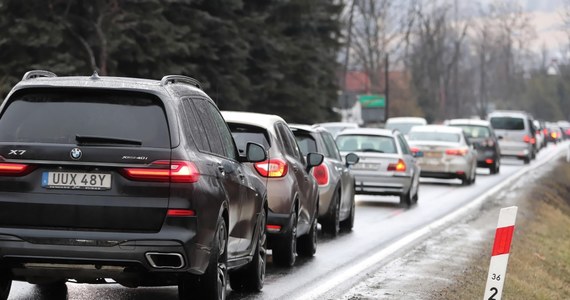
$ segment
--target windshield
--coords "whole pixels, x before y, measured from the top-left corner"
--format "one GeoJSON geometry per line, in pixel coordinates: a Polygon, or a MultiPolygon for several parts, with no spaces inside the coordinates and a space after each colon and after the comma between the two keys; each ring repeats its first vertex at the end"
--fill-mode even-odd
{"type": "Polygon", "coordinates": [[[144,147],[170,148],[170,138],[167,120],[160,101],[148,95],[136,94],[124,94],[97,92],[90,91],[89,93],[81,92],[47,92],[26,94],[10,102],[8,106],[0,120],[0,140],[14,142],[56,143],[61,144],[78,144],[77,137],[97,137],[105,139],[107,144],[122,144],[115,141],[136,141],[136,145],[144,147]]]}
{"type": "Polygon", "coordinates": [[[491,136],[491,133],[489,128],[484,126],[468,125],[452,125],[450,126],[462,128],[467,137],[472,138],[487,138],[491,136]]]}
{"type": "Polygon", "coordinates": [[[418,131],[410,132],[408,139],[411,141],[426,141],[449,142],[453,142],[455,143],[460,141],[460,135],[455,133],[436,132],[418,131]]]}
{"type": "Polygon", "coordinates": [[[418,123],[388,123],[390,124],[386,124],[385,128],[388,129],[392,130],[396,129],[397,130],[403,134],[407,135],[414,126],[421,126],[424,124],[418,123]]]}
{"type": "Polygon", "coordinates": [[[490,119],[491,125],[492,125],[494,129],[507,130],[524,130],[525,126],[524,125],[524,120],[523,118],[511,117],[493,117],[490,119]]]}
{"type": "Polygon", "coordinates": [[[340,151],[344,151],[348,152],[352,151],[367,152],[390,153],[397,153],[397,149],[393,138],[389,136],[360,135],[342,135],[337,137],[336,141],[340,151]]]}

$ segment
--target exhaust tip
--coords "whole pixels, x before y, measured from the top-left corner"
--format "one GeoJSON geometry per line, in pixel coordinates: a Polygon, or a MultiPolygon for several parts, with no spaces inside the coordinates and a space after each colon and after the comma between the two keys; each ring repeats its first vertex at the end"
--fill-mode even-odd
{"type": "Polygon", "coordinates": [[[182,255],[178,253],[169,253],[151,252],[147,252],[145,255],[148,262],[153,268],[162,269],[179,269],[184,267],[184,259],[182,255]]]}

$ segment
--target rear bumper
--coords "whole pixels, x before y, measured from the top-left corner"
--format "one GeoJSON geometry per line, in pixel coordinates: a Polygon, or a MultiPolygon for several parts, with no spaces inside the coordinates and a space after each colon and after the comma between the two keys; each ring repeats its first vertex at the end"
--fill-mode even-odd
{"type": "Polygon", "coordinates": [[[412,182],[412,176],[367,176],[355,175],[355,194],[376,195],[394,195],[398,196],[407,193],[410,189],[412,182]]]}
{"type": "Polygon", "coordinates": [[[500,159],[500,155],[498,153],[495,149],[477,149],[478,154],[477,161],[477,166],[480,167],[486,168],[490,167],[494,165],[496,161],[500,159]]]}
{"type": "Polygon", "coordinates": [[[444,178],[439,176],[431,176],[437,174],[449,174],[449,178],[459,178],[459,175],[468,173],[471,167],[469,163],[465,160],[457,160],[445,161],[440,161],[436,164],[420,162],[421,171],[420,176],[427,177],[444,178]]]}
{"type": "Polygon", "coordinates": [[[10,268],[15,280],[32,281],[38,278],[61,279],[76,279],[80,281],[88,281],[100,278],[112,278],[119,282],[129,280],[129,285],[153,285],[145,282],[145,279],[157,275],[164,277],[165,281],[172,280],[180,273],[203,274],[207,266],[211,247],[193,242],[196,235],[194,218],[185,218],[175,222],[185,222],[186,228],[165,225],[159,233],[95,232],[0,228],[0,265],[10,268]],[[175,258],[175,263],[164,264],[164,261],[158,262],[159,257],[175,258]],[[149,260],[149,254],[158,255],[149,260]]]}

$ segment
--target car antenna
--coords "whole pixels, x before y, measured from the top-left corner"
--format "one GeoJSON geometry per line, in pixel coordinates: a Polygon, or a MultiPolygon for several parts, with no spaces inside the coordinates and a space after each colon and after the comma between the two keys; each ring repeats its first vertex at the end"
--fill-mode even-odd
{"type": "Polygon", "coordinates": [[[92,75],[91,75],[90,79],[94,80],[98,80],[100,79],[99,75],[96,70],[94,70],[92,75]]]}

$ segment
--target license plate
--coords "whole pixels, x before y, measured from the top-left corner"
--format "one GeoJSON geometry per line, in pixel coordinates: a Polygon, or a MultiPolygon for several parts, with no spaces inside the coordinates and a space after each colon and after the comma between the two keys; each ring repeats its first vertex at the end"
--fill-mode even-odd
{"type": "Polygon", "coordinates": [[[354,167],[358,169],[367,170],[374,170],[379,169],[380,165],[381,164],[369,163],[359,163],[354,166],[354,167]]]}
{"type": "Polygon", "coordinates": [[[89,173],[67,172],[44,172],[42,175],[42,187],[48,188],[61,189],[90,190],[107,190],[111,188],[111,174],[105,173],[89,173]]]}
{"type": "Polygon", "coordinates": [[[432,152],[426,151],[424,154],[425,157],[434,158],[441,158],[442,156],[441,152],[432,152]]]}

